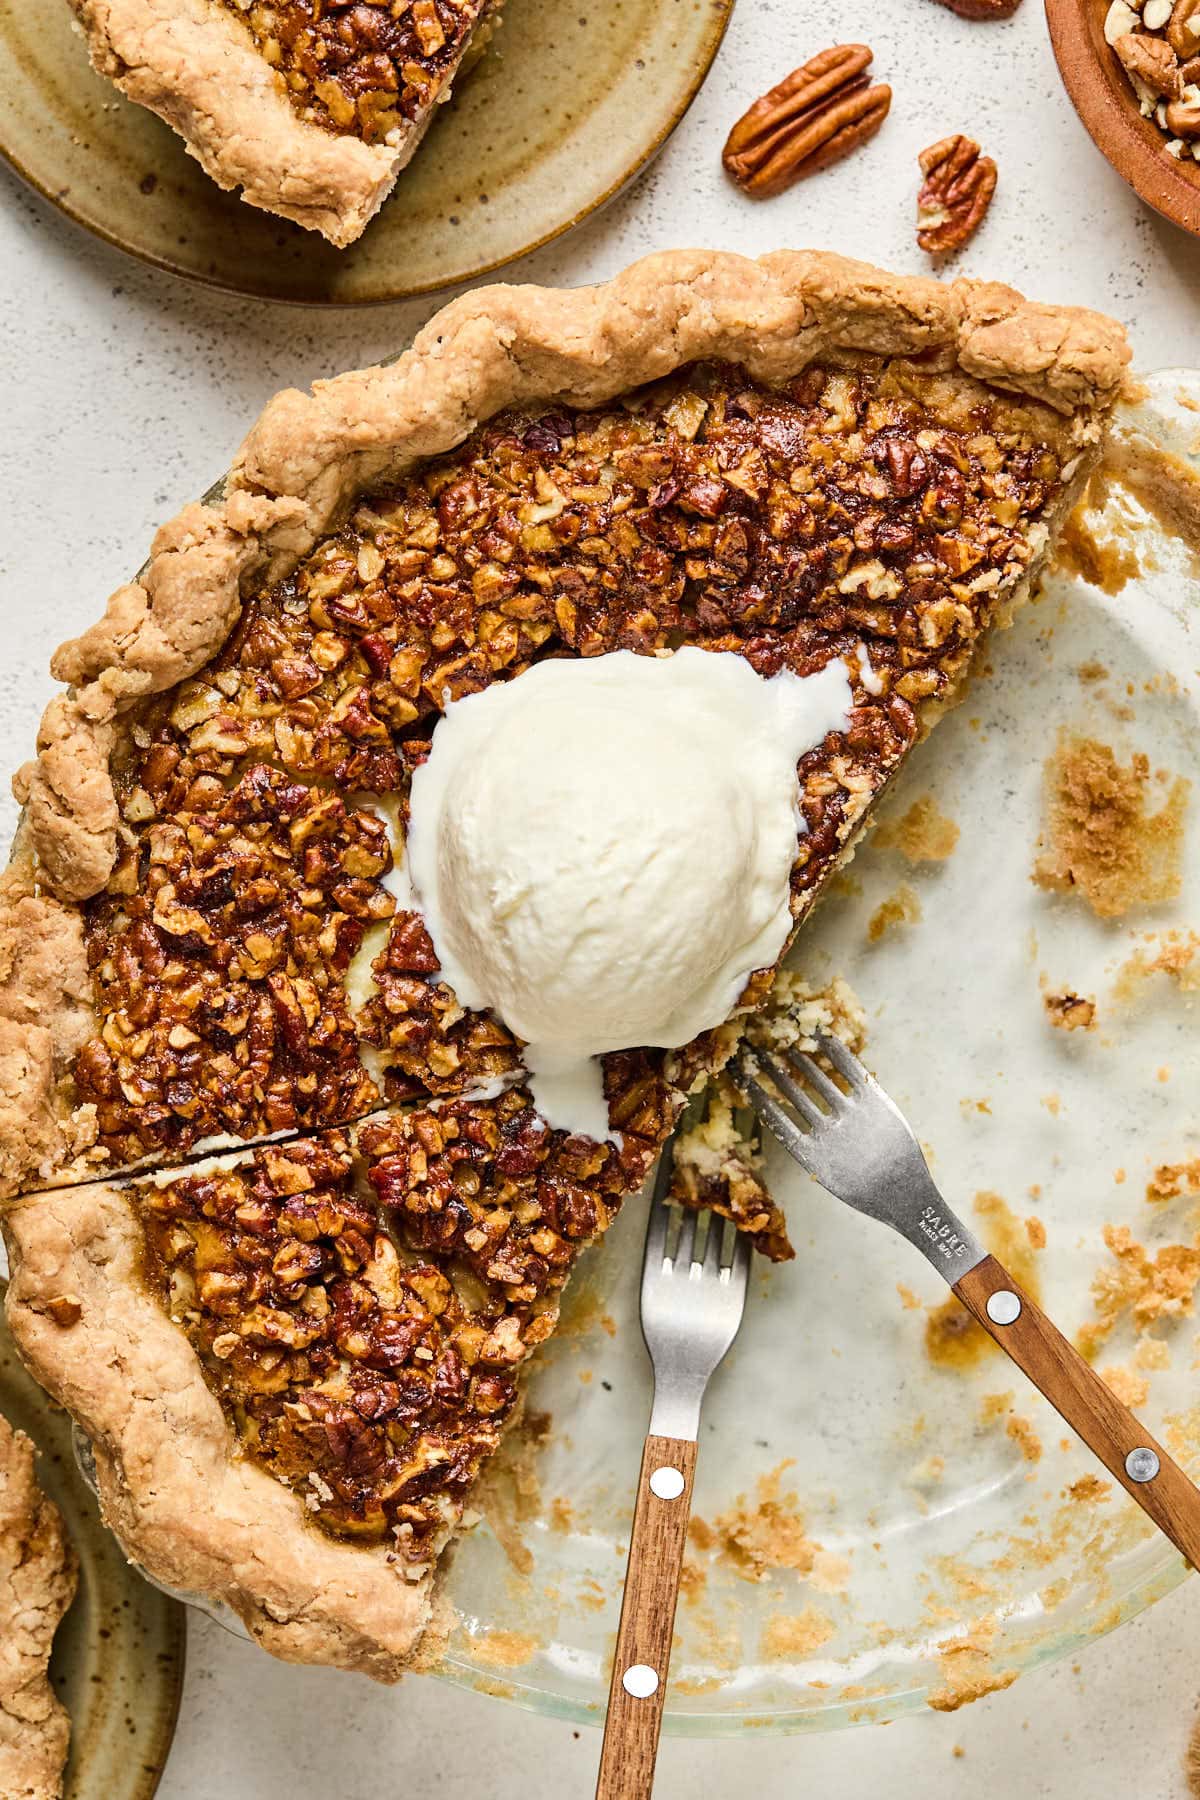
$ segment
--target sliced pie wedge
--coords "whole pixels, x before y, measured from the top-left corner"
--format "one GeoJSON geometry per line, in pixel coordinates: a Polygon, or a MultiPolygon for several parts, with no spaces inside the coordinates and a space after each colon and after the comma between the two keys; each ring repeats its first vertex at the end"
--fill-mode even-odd
{"type": "Polygon", "coordinates": [[[38,1485],[34,1444],[0,1415],[0,1793],[14,1800],[60,1800],[71,1723],[51,1684],[48,1669],[55,1633],[76,1592],[77,1558],[64,1533],[59,1512],[38,1485]]]}
{"type": "Polygon", "coordinates": [[[503,0],[415,0],[400,7],[367,0],[323,6],[319,0],[70,0],[87,37],[92,63],[128,96],[171,124],[203,167],[223,188],[240,188],[246,202],[318,232],[343,247],[359,237],[416,151],[472,45],[478,48],[498,17],[503,0]]]}
{"type": "MultiPolygon", "coordinates": [[[[612,1144],[548,1131],[522,1088],[522,1046],[498,1018],[463,1010],[445,980],[402,864],[408,788],[443,706],[550,657],[669,653],[683,644],[744,655],[760,674],[811,673],[838,659],[853,679],[853,717],[803,758],[791,912],[798,927],[907,752],[954,698],[985,635],[1020,602],[1098,453],[1127,356],[1120,328],[1093,313],[1031,306],[1005,287],[908,280],[814,253],[744,260],[691,252],[652,259],[590,292],[488,289],[448,306],[400,362],[276,398],[249,435],[219,498],[163,528],[146,569],[54,663],[70,689],[47,710],[37,757],[17,780],[26,810],[0,917],[0,1067],[9,1212],[13,1327],[39,1377],[98,1437],[105,1502],[132,1556],[166,1578],[224,1593],[278,1652],[395,1674],[422,1626],[430,1566],[512,1401],[503,1346],[518,1363],[553,1323],[555,1298],[575,1255],[640,1183],[690,1091],[732,1051],[738,1018],[678,1050],[635,1049],[603,1059],[612,1144]],[[381,1301],[360,1261],[427,1258],[450,1287],[435,1329],[405,1324],[377,1351],[331,1291],[338,1281],[372,1310],[416,1318],[410,1289],[381,1301]],[[464,1384],[483,1423],[424,1461],[461,1397],[427,1380],[469,1313],[496,1343],[464,1384]],[[296,1309],[387,1383],[385,1403],[334,1390],[335,1414],[304,1416],[328,1371],[294,1336],[296,1309]],[[332,1161],[330,1214],[289,1213],[266,1172],[300,1143],[332,1161]],[[184,1444],[193,1429],[230,1494],[229,1553],[217,1519],[198,1524],[184,1444]],[[241,1142],[254,1147],[246,1174],[222,1175],[212,1217],[194,1159],[241,1142]],[[317,1549],[356,1575],[357,1627],[313,1581],[317,1549]],[[109,1367],[138,1368],[136,1409],[107,1383],[109,1367]],[[320,1487],[295,1492],[301,1460],[317,1444],[320,1487]],[[112,1179],[142,1167],[162,1172],[125,1189],[112,1179]],[[367,1213],[327,1229],[350,1199],[367,1213]],[[396,1569],[415,1578],[398,1613],[396,1569]]],[[[767,997],[769,968],[747,982],[739,1016],[767,997]]]]}

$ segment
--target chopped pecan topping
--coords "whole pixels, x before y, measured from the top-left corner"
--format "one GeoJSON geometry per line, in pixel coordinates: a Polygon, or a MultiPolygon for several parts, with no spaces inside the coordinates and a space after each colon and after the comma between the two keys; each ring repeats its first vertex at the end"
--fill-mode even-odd
{"type": "Polygon", "coordinates": [[[418,912],[406,911],[395,915],[386,945],[372,964],[376,988],[357,1017],[361,1038],[383,1053],[387,1066],[386,1092],[391,1099],[461,1091],[465,1085],[482,1085],[521,1069],[520,1048],[506,1028],[490,1015],[463,1011],[450,988],[436,977],[439,968],[431,939],[418,912]]]}
{"type": "Polygon", "coordinates": [[[394,1542],[397,1556],[414,1577],[428,1568],[462,1514],[464,1496],[497,1443],[515,1402],[519,1367],[556,1324],[558,1294],[580,1250],[611,1223],[624,1194],[640,1184],[654,1155],[651,1145],[629,1138],[621,1151],[548,1130],[523,1092],[491,1102],[409,1112],[361,1127],[357,1145],[342,1131],[256,1150],[231,1169],[201,1169],[134,1189],[146,1240],[146,1275],[192,1343],[247,1452],[301,1497],[319,1524],[337,1535],[394,1542]]]}
{"type": "Polygon", "coordinates": [[[961,248],[977,230],[987,212],[996,187],[997,171],[994,160],[980,153],[980,146],[968,137],[958,134],[939,141],[920,153],[919,162],[925,178],[918,197],[918,245],[932,255],[947,255],[961,248]]]}
{"type": "Polygon", "coordinates": [[[108,888],[88,909],[88,947],[102,1027],[76,1058],[75,1079],[81,1101],[95,1105],[101,1138],[122,1161],[134,1161],[152,1150],[180,1152],[215,1132],[262,1135],[357,1116],[379,1097],[362,1064],[344,989],[344,976],[371,923],[389,918],[395,904],[378,879],[392,864],[386,828],[372,813],[349,808],[339,796],[305,788],[265,765],[251,765],[230,791],[200,774],[172,811],[174,777],[159,754],[165,737],[153,731],[135,790],[166,815],[131,836],[108,888]]]}
{"type": "Polygon", "coordinates": [[[884,84],[870,84],[865,73],[873,53],[864,45],[842,45],[820,52],[754,103],[733,128],[724,147],[723,162],[728,174],[753,196],[763,198],[779,194],[797,180],[834,163],[874,136],[886,118],[891,102],[891,89],[884,84]]]}
{"type": "Polygon", "coordinates": [[[383,4],[376,0],[223,0],[223,4],[248,27],[262,56],[277,72],[287,96],[300,116],[331,131],[354,135],[369,143],[398,142],[406,126],[427,113],[453,75],[465,47],[479,23],[495,9],[496,0],[404,0],[404,4],[383,4]]]}

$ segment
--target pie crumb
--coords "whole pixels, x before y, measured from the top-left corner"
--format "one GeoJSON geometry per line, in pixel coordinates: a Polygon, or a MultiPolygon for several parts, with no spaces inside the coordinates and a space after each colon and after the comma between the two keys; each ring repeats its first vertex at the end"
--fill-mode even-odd
{"type": "Polygon", "coordinates": [[[1146,1189],[1146,1201],[1152,1204],[1164,1204],[1186,1193],[1190,1195],[1200,1193],[1200,1157],[1176,1164],[1162,1164],[1157,1167],[1146,1189]]]}
{"type": "Polygon", "coordinates": [[[1144,1404],[1149,1394],[1149,1383],[1145,1376],[1136,1373],[1128,1367],[1113,1365],[1099,1371],[1101,1378],[1119,1401],[1131,1408],[1136,1408],[1144,1404]]]}
{"type": "Polygon", "coordinates": [[[1094,999],[1068,992],[1054,994],[1048,993],[1043,996],[1043,1002],[1050,1023],[1054,1028],[1069,1032],[1095,1029],[1096,1009],[1094,999]]]}
{"type": "Polygon", "coordinates": [[[1076,1341],[1081,1353],[1090,1358],[1127,1314],[1131,1316],[1135,1334],[1143,1337],[1156,1322],[1192,1315],[1196,1287],[1200,1282],[1200,1246],[1179,1244],[1165,1245],[1154,1255],[1134,1239],[1128,1227],[1109,1224],[1103,1230],[1104,1241],[1115,1262],[1101,1268],[1093,1279],[1091,1293],[1095,1317],[1079,1330],[1076,1341]]]}
{"type": "Polygon", "coordinates": [[[966,1639],[949,1641],[939,1646],[939,1666],[944,1678],[944,1686],[930,1693],[927,1703],[931,1709],[942,1712],[952,1712],[987,1695],[1008,1688],[1017,1678],[1018,1670],[999,1671],[992,1664],[988,1648],[988,1632],[980,1629],[966,1639]]]}
{"type": "Polygon", "coordinates": [[[1033,874],[1035,884],[1050,891],[1077,892],[1099,918],[1119,918],[1135,907],[1153,905],[1178,897],[1182,884],[1181,866],[1185,816],[1190,786],[1185,777],[1171,777],[1166,799],[1156,812],[1149,809],[1150,763],[1144,753],[1135,753],[1127,766],[1119,763],[1110,747],[1095,740],[1063,734],[1047,767],[1045,781],[1046,817],[1033,874]]]}
{"type": "Polygon", "coordinates": [[[721,1556],[745,1581],[764,1581],[772,1570],[791,1569],[804,1576],[810,1573],[820,1547],[807,1536],[795,1493],[782,1491],[783,1476],[792,1465],[789,1459],[757,1479],[755,1499],[740,1495],[730,1509],[715,1520],[721,1556]]]}
{"type": "Polygon", "coordinates": [[[518,1668],[530,1662],[539,1648],[537,1640],[527,1634],[497,1629],[470,1640],[475,1659],[486,1666],[496,1668],[518,1668]]]}
{"type": "Polygon", "coordinates": [[[779,1660],[810,1655],[827,1642],[834,1634],[835,1627],[828,1615],[816,1608],[810,1607],[795,1615],[774,1615],[766,1621],[761,1638],[761,1653],[767,1660],[779,1660]]]}
{"type": "Polygon", "coordinates": [[[918,895],[908,883],[901,883],[892,895],[877,908],[869,921],[868,934],[870,942],[877,942],[890,932],[902,926],[914,924],[921,919],[922,912],[918,895]]]}
{"type": "Polygon", "coordinates": [[[1014,1414],[1008,1420],[1006,1426],[1006,1434],[1020,1449],[1026,1461],[1034,1463],[1040,1460],[1042,1453],[1042,1444],[1030,1420],[1023,1416],[1014,1414]]]}
{"type": "Polygon", "coordinates": [[[1089,1472],[1068,1485],[1064,1491],[1065,1496],[1072,1501],[1078,1503],[1105,1501],[1111,1497],[1112,1484],[1094,1474],[1089,1472]]]}

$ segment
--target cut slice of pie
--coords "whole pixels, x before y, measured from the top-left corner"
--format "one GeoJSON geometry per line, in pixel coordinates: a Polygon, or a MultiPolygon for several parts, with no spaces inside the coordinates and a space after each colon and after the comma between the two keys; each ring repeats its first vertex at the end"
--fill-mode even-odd
{"type": "Polygon", "coordinates": [[[0,1791],[7,1800],[59,1800],[70,1734],[69,1716],[53,1692],[47,1671],[55,1633],[75,1594],[77,1558],[63,1533],[60,1515],[37,1483],[33,1443],[0,1416],[0,1791]]]}
{"type": "Polygon", "coordinates": [[[87,36],[92,63],[130,98],[159,115],[183,137],[189,151],[223,188],[240,188],[246,202],[318,231],[338,247],[352,243],[369,223],[421,141],[469,51],[477,50],[498,19],[503,0],[195,0],[70,0],[87,36]]]}
{"type": "Polygon", "coordinates": [[[530,1102],[521,1042],[499,1017],[463,1006],[447,981],[403,858],[411,782],[446,706],[552,658],[671,654],[684,645],[745,658],[761,677],[841,668],[853,685],[848,721],[802,757],[790,914],[798,927],[907,752],[953,699],[985,634],[1021,600],[1098,453],[1127,356],[1120,328],[1092,313],[1032,306],[1004,287],[903,279],[815,253],[744,260],[692,252],[655,258],[589,292],[489,289],[448,306],[400,362],[276,398],[248,437],[218,501],[188,509],[158,535],[148,567],[54,663],[70,689],[47,710],[37,757],[17,780],[25,814],[0,913],[0,1090],[3,1114],[13,1328],[30,1365],[94,1436],[104,1504],[132,1556],[159,1577],[226,1597],[275,1652],[396,1675],[427,1618],[432,1566],[514,1401],[513,1373],[549,1330],[572,1261],[643,1179],[691,1090],[724,1063],[774,970],[748,980],[733,1018],[677,1049],[636,1048],[603,1057],[608,1142],[550,1128],[530,1102]]]}

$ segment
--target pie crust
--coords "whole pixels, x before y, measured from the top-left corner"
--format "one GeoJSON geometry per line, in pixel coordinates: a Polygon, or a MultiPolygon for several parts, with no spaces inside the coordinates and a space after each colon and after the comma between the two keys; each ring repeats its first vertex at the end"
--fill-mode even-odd
{"type": "Polygon", "coordinates": [[[46,1676],[54,1634],[76,1591],[76,1556],[64,1536],[58,1511],[37,1486],[34,1445],[0,1416],[0,1791],[7,1800],[59,1800],[71,1725],[46,1676]]]}
{"type": "Polygon", "coordinates": [[[301,115],[292,104],[282,78],[262,54],[247,27],[222,0],[70,0],[86,35],[93,65],[131,99],[162,117],[184,140],[188,150],[223,189],[239,188],[248,204],[293,220],[342,248],[357,239],[383,203],[435,117],[438,104],[450,98],[451,85],[477,25],[495,10],[495,0],[454,0],[464,14],[465,32],[450,64],[438,69],[436,83],[412,117],[377,143],[330,130],[301,115]]]}
{"type": "MultiPolygon", "coordinates": [[[[314,1527],[298,1499],[240,1450],[194,1347],[149,1292],[134,1190],[108,1178],[94,1116],[71,1100],[71,1064],[95,1023],[83,908],[110,880],[122,827],[114,784],[145,702],[194,675],[230,638],[249,590],[285,580],[328,533],[343,526],[356,498],[453,449],[505,408],[528,405],[593,408],[707,358],[741,366],[751,380],[778,387],[814,363],[896,358],[971,421],[983,386],[990,404],[1052,422],[1064,448],[1060,481],[1036,542],[1047,541],[1089,472],[1128,358],[1120,327],[1089,311],[1035,306],[1001,285],[902,278],[822,253],[780,253],[755,262],[720,253],[682,252],[649,258],[601,288],[568,292],[498,286],[458,299],[435,317],[400,361],[276,397],[250,432],[218,499],[188,508],[158,533],[142,576],[113,594],[103,619],[56,654],[52,670],[70,689],[46,709],[36,758],[16,778],[24,819],[0,900],[0,1130],[5,1191],[22,1195],[3,1220],[15,1269],[8,1302],[14,1335],[36,1376],[82,1423],[95,1443],[103,1507],[130,1554],[160,1580],[226,1599],[276,1655],[352,1667],[392,1680],[410,1658],[431,1607],[431,1572],[403,1568],[381,1544],[334,1542],[314,1527]]],[[[673,1116],[656,1063],[629,1076],[642,1109],[622,1122],[633,1147],[625,1192],[645,1169],[673,1116]]],[[[991,623],[1011,612],[1036,572],[1036,557],[996,600],[991,623]]],[[[605,1208],[565,1234],[562,1264],[612,1216],[605,1208]]],[[[670,1076],[676,1091],[713,1064],[713,1045],[670,1076]]],[[[916,712],[921,732],[954,697],[949,688],[916,712]]]]}

